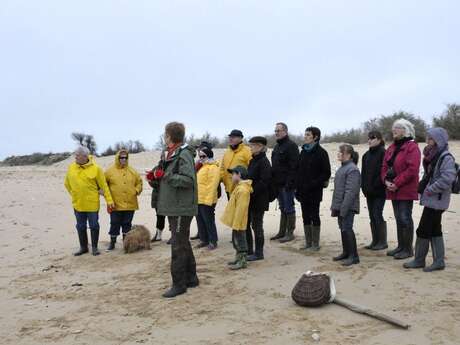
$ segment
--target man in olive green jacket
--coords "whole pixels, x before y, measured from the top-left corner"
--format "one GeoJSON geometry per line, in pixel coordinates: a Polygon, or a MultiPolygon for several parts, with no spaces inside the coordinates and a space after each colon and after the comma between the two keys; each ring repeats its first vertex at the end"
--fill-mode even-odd
{"type": "Polygon", "coordinates": [[[159,180],[159,191],[157,205],[157,214],[168,217],[171,234],[171,272],[173,285],[162,297],[171,298],[184,293],[190,288],[198,286],[199,282],[196,272],[196,264],[189,238],[191,221],[197,213],[197,184],[194,163],[195,150],[183,142],[185,135],[185,128],[182,123],[172,122],[165,127],[165,140],[167,147],[163,155],[160,166],[154,174],[159,180]]]}

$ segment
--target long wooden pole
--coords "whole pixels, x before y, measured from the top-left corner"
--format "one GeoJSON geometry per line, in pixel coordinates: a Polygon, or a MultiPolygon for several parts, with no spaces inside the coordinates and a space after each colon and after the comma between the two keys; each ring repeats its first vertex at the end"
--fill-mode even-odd
{"type": "Polygon", "coordinates": [[[344,299],[335,298],[332,303],[334,303],[346,308],[352,311],[370,316],[372,317],[389,323],[404,329],[409,329],[410,325],[406,323],[384,314],[370,309],[365,307],[360,306],[348,301],[342,300],[344,299]]]}

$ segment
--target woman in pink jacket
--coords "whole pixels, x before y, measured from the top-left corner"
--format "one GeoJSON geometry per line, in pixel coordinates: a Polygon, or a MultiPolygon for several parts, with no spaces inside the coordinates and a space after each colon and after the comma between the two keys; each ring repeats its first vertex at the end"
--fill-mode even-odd
{"type": "Polygon", "coordinates": [[[396,248],[387,252],[387,255],[392,256],[396,259],[404,259],[413,256],[413,242],[414,226],[412,215],[413,201],[418,199],[418,194],[419,172],[421,160],[421,153],[417,144],[414,140],[415,132],[413,124],[404,119],[400,119],[394,122],[392,130],[394,142],[390,145],[385,154],[381,173],[386,189],[386,199],[391,200],[397,227],[397,236],[398,244],[396,248]]]}

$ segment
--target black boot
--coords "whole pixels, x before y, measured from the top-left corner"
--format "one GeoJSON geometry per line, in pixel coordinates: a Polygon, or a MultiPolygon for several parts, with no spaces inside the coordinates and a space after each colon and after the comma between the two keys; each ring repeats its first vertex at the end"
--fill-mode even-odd
{"type": "Polygon", "coordinates": [[[429,248],[429,240],[423,238],[417,237],[416,241],[415,250],[415,258],[412,260],[408,262],[403,264],[403,267],[408,269],[413,268],[421,268],[425,267],[425,261],[429,248]]]}
{"type": "Polygon", "coordinates": [[[403,248],[403,243],[402,234],[403,228],[402,230],[401,226],[397,225],[397,241],[398,243],[396,248],[387,252],[387,256],[393,256],[397,253],[401,251],[403,248]]]}
{"type": "Polygon", "coordinates": [[[314,251],[319,251],[320,249],[320,244],[319,246],[320,239],[321,226],[312,226],[312,245],[311,250],[314,251]]]}
{"type": "Polygon", "coordinates": [[[286,229],[286,233],[284,237],[280,238],[278,242],[283,243],[289,242],[294,240],[294,233],[293,235],[296,225],[296,216],[295,212],[290,214],[286,215],[287,219],[286,229]]]}
{"type": "Polygon", "coordinates": [[[406,227],[401,230],[403,230],[402,234],[403,242],[403,249],[399,252],[394,255],[394,259],[400,260],[401,259],[405,259],[413,256],[413,228],[411,227],[406,227]]]}
{"type": "Polygon", "coordinates": [[[107,246],[107,251],[111,251],[115,249],[116,239],[118,237],[114,236],[111,236],[110,241],[110,243],[108,247],[107,246]]]}
{"type": "Polygon", "coordinates": [[[345,233],[341,231],[341,235],[342,245],[343,249],[341,254],[335,257],[333,257],[333,261],[338,261],[346,259],[349,255],[348,247],[347,238],[344,234],[345,233]]]}
{"type": "Polygon", "coordinates": [[[98,249],[99,229],[91,229],[91,239],[92,251],[92,255],[95,256],[99,255],[100,253],[98,250],[98,249]]]}
{"type": "Polygon", "coordinates": [[[302,247],[299,249],[303,250],[307,250],[311,249],[312,245],[313,236],[312,233],[312,225],[310,224],[304,224],[303,227],[304,227],[305,243],[305,247],[302,247]]]}
{"type": "Polygon", "coordinates": [[[373,250],[380,250],[388,248],[387,239],[387,226],[386,222],[383,222],[383,223],[376,225],[377,242],[372,249],[373,250]]]}
{"type": "Polygon", "coordinates": [[[264,258],[263,248],[264,244],[264,237],[262,236],[256,236],[255,239],[255,252],[253,255],[249,255],[247,258],[247,261],[254,261],[263,260],[264,258]]]}
{"type": "Polygon", "coordinates": [[[276,240],[280,239],[284,237],[286,233],[287,219],[287,215],[283,212],[281,212],[279,228],[278,234],[270,238],[270,240],[276,240]]]}
{"type": "Polygon", "coordinates": [[[250,226],[249,225],[246,231],[246,239],[248,251],[247,250],[247,255],[251,256],[254,255],[254,245],[253,234],[252,230],[250,226]]]}
{"type": "Polygon", "coordinates": [[[86,229],[83,231],[77,231],[79,240],[80,248],[80,249],[72,255],[76,256],[79,256],[83,254],[88,253],[88,240],[87,231],[86,229]]]}
{"type": "Polygon", "coordinates": [[[194,288],[199,286],[199,280],[196,274],[191,278],[190,278],[187,284],[187,288],[194,288]]]}
{"type": "Polygon", "coordinates": [[[162,295],[165,298],[173,298],[179,295],[183,294],[187,292],[187,288],[181,288],[174,285],[171,288],[162,295]]]}
{"type": "Polygon", "coordinates": [[[367,249],[373,249],[377,242],[376,226],[377,225],[372,222],[370,222],[370,226],[372,239],[370,244],[365,246],[364,248],[367,249]]]}
{"type": "Polygon", "coordinates": [[[347,238],[347,242],[349,246],[349,254],[348,258],[343,261],[342,264],[344,266],[350,266],[354,264],[358,264],[360,262],[358,254],[357,249],[356,239],[354,231],[347,231],[346,230],[345,235],[347,238]]]}

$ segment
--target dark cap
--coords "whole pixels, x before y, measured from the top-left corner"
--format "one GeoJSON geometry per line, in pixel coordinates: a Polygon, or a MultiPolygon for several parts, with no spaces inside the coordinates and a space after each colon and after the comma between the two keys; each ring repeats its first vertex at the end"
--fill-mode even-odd
{"type": "Polygon", "coordinates": [[[248,170],[244,167],[239,165],[231,169],[227,169],[228,172],[233,174],[234,173],[238,173],[243,179],[247,179],[248,175],[248,170]]]}
{"type": "Polygon", "coordinates": [[[243,138],[244,137],[242,131],[237,129],[233,129],[235,130],[232,130],[228,136],[231,137],[239,137],[243,138]]]}
{"type": "Polygon", "coordinates": [[[265,146],[267,145],[267,139],[265,137],[259,136],[256,136],[252,137],[249,141],[249,143],[254,143],[261,144],[265,146]]]}

